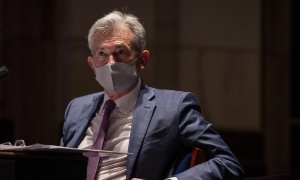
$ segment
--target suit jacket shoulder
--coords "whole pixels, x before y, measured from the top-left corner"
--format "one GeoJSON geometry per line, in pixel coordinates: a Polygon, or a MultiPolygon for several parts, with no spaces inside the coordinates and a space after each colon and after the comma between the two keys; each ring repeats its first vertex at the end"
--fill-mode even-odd
{"type": "Polygon", "coordinates": [[[183,98],[188,98],[185,100],[189,100],[193,101],[193,103],[200,105],[200,104],[197,97],[193,93],[184,91],[180,91],[165,89],[159,89],[151,87],[145,85],[144,89],[145,88],[151,91],[153,91],[155,97],[155,101],[158,102],[162,101],[165,102],[167,101],[181,103],[179,102],[183,100],[183,98]]]}
{"type": "Polygon", "coordinates": [[[63,129],[63,136],[61,140],[61,146],[72,147],[78,147],[78,146],[82,139],[85,133],[84,133],[89,124],[89,123],[96,112],[99,109],[104,97],[104,93],[102,92],[98,92],[73,99],[68,105],[65,112],[65,118],[63,129]]]}

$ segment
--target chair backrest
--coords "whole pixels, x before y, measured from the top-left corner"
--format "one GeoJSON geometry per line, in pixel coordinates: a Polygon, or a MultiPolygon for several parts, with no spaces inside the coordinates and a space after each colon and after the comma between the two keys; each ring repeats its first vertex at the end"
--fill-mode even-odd
{"type": "Polygon", "coordinates": [[[207,159],[205,152],[201,149],[196,147],[195,146],[192,150],[190,162],[189,168],[190,166],[190,168],[198,164],[205,162],[207,159]]]}
{"type": "Polygon", "coordinates": [[[185,170],[190,168],[198,164],[205,162],[207,159],[205,152],[201,149],[196,147],[194,147],[191,153],[189,153],[182,158],[176,167],[173,174],[178,174],[185,170]]]}

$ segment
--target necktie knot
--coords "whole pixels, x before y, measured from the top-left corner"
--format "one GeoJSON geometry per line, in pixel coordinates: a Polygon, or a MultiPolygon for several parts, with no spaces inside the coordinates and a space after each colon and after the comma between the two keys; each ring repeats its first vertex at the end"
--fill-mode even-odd
{"type": "Polygon", "coordinates": [[[109,112],[110,112],[114,109],[116,105],[114,101],[110,99],[106,101],[104,105],[104,109],[108,111],[109,112]]]}

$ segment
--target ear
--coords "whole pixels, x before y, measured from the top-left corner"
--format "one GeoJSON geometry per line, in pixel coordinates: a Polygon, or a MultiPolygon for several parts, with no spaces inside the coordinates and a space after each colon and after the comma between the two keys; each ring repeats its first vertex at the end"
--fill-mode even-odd
{"type": "Polygon", "coordinates": [[[143,70],[146,66],[148,63],[150,56],[150,52],[147,50],[143,50],[136,66],[137,73],[138,72],[139,72],[143,70]]]}
{"type": "Polygon", "coordinates": [[[95,74],[95,68],[94,61],[92,56],[88,56],[87,60],[90,67],[93,71],[95,74]]]}

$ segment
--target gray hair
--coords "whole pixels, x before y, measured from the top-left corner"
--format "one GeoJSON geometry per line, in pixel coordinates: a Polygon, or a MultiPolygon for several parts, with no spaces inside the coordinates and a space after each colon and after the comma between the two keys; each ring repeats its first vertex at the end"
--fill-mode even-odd
{"type": "Polygon", "coordinates": [[[97,20],[92,26],[89,31],[88,38],[88,44],[89,48],[93,54],[93,41],[94,35],[98,32],[100,32],[104,34],[108,34],[112,32],[115,25],[123,24],[128,27],[131,31],[133,35],[132,44],[133,48],[139,53],[143,50],[145,49],[146,43],[146,34],[145,30],[143,26],[139,21],[137,17],[131,14],[128,14],[117,11],[114,11],[97,20]]]}

